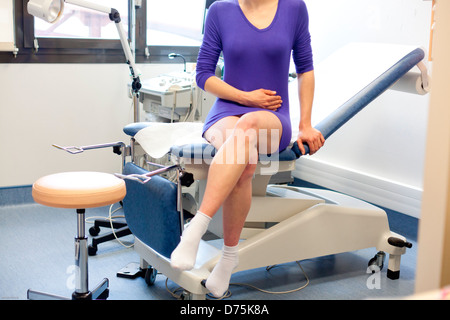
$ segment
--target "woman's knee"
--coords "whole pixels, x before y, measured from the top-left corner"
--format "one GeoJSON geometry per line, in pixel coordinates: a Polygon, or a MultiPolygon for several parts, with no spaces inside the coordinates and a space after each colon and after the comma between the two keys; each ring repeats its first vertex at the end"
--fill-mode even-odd
{"type": "Polygon", "coordinates": [[[269,112],[265,111],[261,111],[259,112],[253,112],[243,115],[237,122],[235,135],[243,137],[246,141],[250,141],[252,145],[256,145],[259,152],[266,153],[274,153],[278,148],[282,132],[282,128],[280,120],[276,116],[269,112]]]}
{"type": "Polygon", "coordinates": [[[259,120],[256,114],[252,112],[242,115],[237,122],[235,128],[238,129],[245,131],[254,130],[254,131],[258,130],[259,124],[259,120]]]}
{"type": "Polygon", "coordinates": [[[204,134],[204,138],[217,149],[219,149],[229,137],[235,125],[239,118],[235,116],[229,116],[219,120],[208,129],[204,134]]]}
{"type": "Polygon", "coordinates": [[[248,180],[252,180],[256,169],[257,164],[255,163],[248,163],[246,167],[242,173],[238,183],[244,183],[250,181],[248,180]]]}
{"type": "Polygon", "coordinates": [[[233,132],[234,138],[243,143],[248,143],[252,146],[256,146],[258,138],[258,121],[257,117],[253,116],[251,112],[242,116],[237,122],[233,132]]]}

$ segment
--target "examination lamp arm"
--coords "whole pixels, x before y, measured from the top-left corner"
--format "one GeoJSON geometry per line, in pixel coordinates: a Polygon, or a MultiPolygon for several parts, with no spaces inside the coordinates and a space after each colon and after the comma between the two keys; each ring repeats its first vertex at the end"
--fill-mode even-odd
{"type": "MultiPolygon", "coordinates": [[[[65,2],[108,14],[110,19],[110,20],[114,22],[117,29],[122,47],[127,61],[125,62],[129,65],[132,81],[131,87],[134,94],[137,98],[142,85],[139,76],[141,75],[135,64],[135,60],[130,48],[127,38],[126,33],[121,22],[120,14],[116,9],[104,6],[87,1],[83,0],[64,0],[65,2]]],[[[135,121],[138,121],[138,106],[135,106],[135,121]]],[[[133,102],[137,105],[137,100],[133,102]]]]}
{"type": "Polygon", "coordinates": [[[115,9],[111,7],[109,15],[110,20],[114,22],[118,31],[121,44],[130,69],[132,79],[133,79],[132,87],[133,91],[137,93],[141,89],[141,85],[139,77],[139,73],[135,64],[135,60],[132,54],[126,35],[125,31],[121,22],[120,16],[119,12],[115,9]]]}

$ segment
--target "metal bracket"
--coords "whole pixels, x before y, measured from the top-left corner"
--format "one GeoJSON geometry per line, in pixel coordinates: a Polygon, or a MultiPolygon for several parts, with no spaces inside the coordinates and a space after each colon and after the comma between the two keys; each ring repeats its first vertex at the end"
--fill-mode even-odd
{"type": "Polygon", "coordinates": [[[131,147],[122,142],[115,142],[111,143],[99,144],[84,146],[68,146],[64,147],[59,145],[53,144],[54,147],[67,152],[71,154],[76,154],[81,153],[87,150],[97,149],[111,147],[113,148],[113,152],[117,154],[122,156],[122,169],[124,168],[126,160],[126,156],[131,155],[131,147]]]}
{"type": "Polygon", "coordinates": [[[14,44],[14,48],[12,52],[15,59],[16,57],[17,59],[17,55],[19,51],[19,50],[14,44]]]}
{"type": "Polygon", "coordinates": [[[38,39],[35,38],[33,41],[35,53],[37,53],[39,49],[39,46],[38,39]]]}
{"type": "Polygon", "coordinates": [[[123,179],[127,179],[139,182],[143,184],[144,184],[151,180],[151,177],[167,172],[171,170],[177,169],[181,170],[181,166],[177,164],[169,166],[160,168],[145,174],[127,174],[129,175],[120,174],[116,173],[115,176],[120,178],[123,179]]]}
{"type": "Polygon", "coordinates": [[[429,77],[428,73],[427,68],[423,61],[422,61],[417,64],[417,66],[421,72],[422,88],[427,92],[428,92],[430,88],[429,89],[430,84],[429,77]]]}
{"type": "Polygon", "coordinates": [[[119,147],[124,148],[126,147],[125,143],[121,142],[115,142],[111,143],[99,144],[84,146],[79,147],[77,146],[71,146],[65,147],[54,144],[52,146],[70,153],[75,154],[83,152],[87,150],[103,148],[110,147],[119,147]]]}

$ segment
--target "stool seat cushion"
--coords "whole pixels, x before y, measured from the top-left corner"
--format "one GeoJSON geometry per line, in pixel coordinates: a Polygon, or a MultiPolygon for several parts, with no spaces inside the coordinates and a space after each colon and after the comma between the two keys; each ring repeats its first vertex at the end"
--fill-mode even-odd
{"type": "Polygon", "coordinates": [[[63,172],[42,177],[33,184],[32,191],[32,196],[37,203],[52,207],[82,209],[87,208],[98,207],[112,204],[122,200],[126,194],[126,186],[124,181],[111,174],[98,172],[63,172]]]}

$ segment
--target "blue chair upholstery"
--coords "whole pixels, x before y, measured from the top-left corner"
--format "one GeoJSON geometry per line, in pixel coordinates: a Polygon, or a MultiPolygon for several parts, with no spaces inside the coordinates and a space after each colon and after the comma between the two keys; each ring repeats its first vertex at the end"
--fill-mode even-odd
{"type": "MultiPolygon", "coordinates": [[[[164,256],[168,258],[180,241],[181,229],[180,215],[177,209],[177,184],[159,176],[153,176],[151,180],[144,184],[134,181],[126,179],[126,184],[127,194],[123,201],[123,206],[128,226],[132,233],[143,242],[164,256]]],[[[148,172],[132,163],[126,163],[123,174],[144,174],[148,172]]]]}
{"type": "MultiPolygon", "coordinates": [[[[207,143],[201,144],[198,143],[194,144],[179,146],[175,146],[171,147],[170,153],[176,156],[181,157],[194,159],[195,158],[211,159],[215,156],[216,150],[213,146],[207,143]]],[[[282,161],[291,161],[297,159],[298,157],[294,151],[290,148],[287,148],[278,154],[264,155],[260,155],[260,160],[267,161],[273,160],[282,161]]],[[[152,122],[140,122],[136,123],[132,123],[124,127],[123,132],[132,137],[138,132],[143,129],[152,125],[152,122]]]]}

